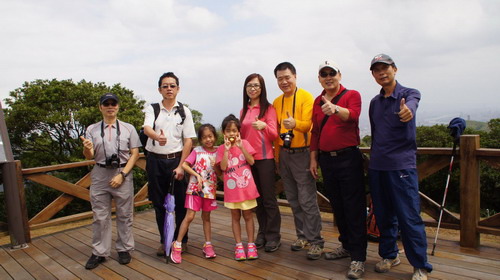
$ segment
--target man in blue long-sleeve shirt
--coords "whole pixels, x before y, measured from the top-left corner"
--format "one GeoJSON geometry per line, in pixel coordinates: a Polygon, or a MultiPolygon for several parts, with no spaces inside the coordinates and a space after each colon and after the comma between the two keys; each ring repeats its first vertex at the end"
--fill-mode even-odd
{"type": "Polygon", "coordinates": [[[421,95],[418,90],[404,87],[395,80],[397,68],[392,58],[385,54],[379,54],[372,59],[370,69],[375,80],[382,88],[379,94],[371,100],[369,110],[372,140],[369,170],[370,185],[375,214],[380,233],[379,254],[383,259],[374,267],[376,272],[386,272],[401,262],[398,255],[397,237],[398,229],[400,230],[406,256],[414,269],[413,279],[427,279],[427,274],[432,270],[432,266],[427,262],[427,244],[424,224],[420,216],[420,199],[418,189],[418,176],[416,168],[416,124],[415,115],[421,95]]]}

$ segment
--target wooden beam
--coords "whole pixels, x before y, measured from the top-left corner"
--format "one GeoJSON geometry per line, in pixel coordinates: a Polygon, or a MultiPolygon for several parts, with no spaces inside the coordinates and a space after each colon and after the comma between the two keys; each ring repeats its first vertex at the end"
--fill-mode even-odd
{"type": "Polygon", "coordinates": [[[460,139],[460,165],[461,169],[460,180],[460,218],[461,222],[460,237],[460,246],[464,247],[477,248],[480,244],[480,235],[477,228],[480,215],[480,180],[479,161],[476,156],[476,152],[480,146],[480,139],[479,135],[463,135],[460,139]]]}
{"type": "MultiPolygon", "coordinates": [[[[29,221],[30,225],[46,222],[71,202],[75,197],[70,195],[63,193],[57,198],[43,209],[43,210],[38,213],[29,221]]],[[[91,177],[89,172],[84,177],[79,180],[75,185],[89,189],[91,182],[91,177]]]]}
{"type": "MultiPolygon", "coordinates": [[[[419,182],[435,173],[440,170],[449,165],[450,160],[450,156],[435,156],[418,165],[417,169],[418,173],[418,178],[419,182]]],[[[451,152],[450,155],[451,157],[451,152]]]]}
{"type": "Polygon", "coordinates": [[[90,200],[89,190],[58,178],[57,177],[45,174],[34,174],[25,176],[25,178],[44,185],[60,191],[74,196],[87,201],[91,201],[90,200]]]}
{"type": "Polygon", "coordinates": [[[500,229],[500,213],[498,213],[494,215],[489,217],[482,220],[478,223],[480,226],[491,227],[495,227],[500,229]]]}
{"type": "Polygon", "coordinates": [[[86,161],[85,161],[70,163],[54,165],[39,167],[23,169],[22,172],[23,175],[33,174],[59,170],[87,166],[95,164],[95,160],[88,160],[86,161]]]}
{"type": "MultiPolygon", "coordinates": [[[[437,223],[439,219],[440,209],[440,204],[437,203],[423,193],[419,192],[421,201],[421,210],[425,213],[432,217],[437,223]]],[[[460,223],[460,219],[459,219],[451,212],[446,209],[443,209],[442,223],[455,224],[457,225],[457,230],[460,223]]]]}

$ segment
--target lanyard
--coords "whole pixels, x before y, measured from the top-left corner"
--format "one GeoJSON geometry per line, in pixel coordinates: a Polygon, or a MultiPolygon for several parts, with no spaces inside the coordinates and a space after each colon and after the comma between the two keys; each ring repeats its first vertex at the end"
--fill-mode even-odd
{"type": "MultiPolygon", "coordinates": [[[[294,94],[292,109],[292,117],[294,117],[295,111],[296,97],[297,89],[296,87],[294,94]]],[[[284,100],[285,96],[283,93],[281,108],[280,116],[283,116],[284,106],[284,100]]],[[[279,124],[280,126],[281,128],[281,118],[279,124]]]]}
{"type": "MultiPolygon", "coordinates": [[[[119,124],[118,118],[116,121],[117,140],[118,144],[117,155],[119,155],[120,151],[120,133],[121,135],[119,124]]],[[[101,124],[101,138],[102,138],[104,153],[106,159],[107,157],[107,155],[105,147],[104,132],[104,121],[102,121],[101,124]]]]}

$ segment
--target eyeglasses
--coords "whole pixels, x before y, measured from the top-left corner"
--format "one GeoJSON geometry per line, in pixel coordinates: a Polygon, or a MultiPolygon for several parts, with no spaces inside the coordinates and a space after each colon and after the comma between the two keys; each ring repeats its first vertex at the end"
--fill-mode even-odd
{"type": "Polygon", "coordinates": [[[177,85],[173,84],[169,84],[171,85],[162,85],[161,88],[164,89],[172,88],[173,89],[177,87],[177,85]]]}
{"type": "Polygon", "coordinates": [[[248,84],[247,83],[246,88],[250,89],[252,88],[259,89],[261,87],[260,84],[248,84]]]}
{"type": "Polygon", "coordinates": [[[322,78],[326,78],[328,76],[335,77],[337,75],[337,71],[333,70],[332,71],[328,73],[329,72],[321,71],[319,74],[322,78]]]}
{"type": "Polygon", "coordinates": [[[102,103],[102,106],[107,107],[111,106],[113,107],[117,106],[117,102],[106,102],[102,103]]]}

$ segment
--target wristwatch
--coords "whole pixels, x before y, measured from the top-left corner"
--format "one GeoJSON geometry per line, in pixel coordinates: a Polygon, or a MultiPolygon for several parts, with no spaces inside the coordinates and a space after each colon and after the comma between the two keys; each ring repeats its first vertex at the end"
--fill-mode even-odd
{"type": "Polygon", "coordinates": [[[336,104],[334,114],[340,113],[338,112],[340,111],[338,106],[336,104]]]}
{"type": "Polygon", "coordinates": [[[129,174],[122,171],[120,171],[120,173],[123,177],[125,179],[128,175],[129,174]]]}

